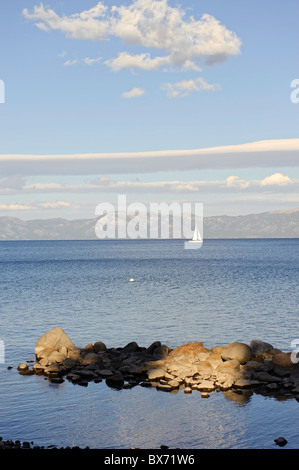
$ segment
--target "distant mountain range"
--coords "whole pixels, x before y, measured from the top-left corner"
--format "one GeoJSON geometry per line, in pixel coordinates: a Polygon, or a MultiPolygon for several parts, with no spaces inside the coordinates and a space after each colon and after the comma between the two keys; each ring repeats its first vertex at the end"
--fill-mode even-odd
{"type": "MultiPolygon", "coordinates": [[[[299,238],[299,208],[298,209],[266,212],[262,213],[238,216],[218,216],[204,217],[203,222],[203,238],[295,238],[299,238]]],[[[62,218],[40,219],[25,221],[18,218],[5,216],[0,218],[0,240],[86,240],[97,239],[95,232],[95,227],[96,223],[99,218],[89,219],[79,219],[70,221],[62,218]]],[[[171,226],[170,228],[170,238],[172,238],[171,226]]]]}

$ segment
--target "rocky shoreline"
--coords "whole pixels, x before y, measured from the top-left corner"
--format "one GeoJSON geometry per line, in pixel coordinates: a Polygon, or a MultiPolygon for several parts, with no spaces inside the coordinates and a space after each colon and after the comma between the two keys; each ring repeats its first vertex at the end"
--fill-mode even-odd
{"type": "Polygon", "coordinates": [[[145,387],[154,387],[160,391],[175,393],[182,389],[186,393],[199,392],[203,398],[208,398],[212,392],[233,390],[240,393],[245,389],[274,395],[278,393],[299,400],[299,365],[291,361],[291,353],[286,353],[261,340],[254,340],[248,345],[239,341],[223,346],[216,346],[210,349],[204,347],[203,342],[193,342],[171,349],[157,340],[148,347],[141,347],[135,342],[130,342],[125,347],[109,348],[101,341],[89,344],[84,348],[77,348],[62,328],[57,327],[50,330],[40,337],[35,346],[35,361],[31,368],[28,363],[18,364],[19,374],[28,375],[32,374],[43,375],[52,383],[60,384],[66,380],[81,386],[87,386],[90,381],[97,383],[104,381],[110,387],[118,390],[131,388],[137,385],[145,387]]]}
{"type": "MultiPolygon", "coordinates": [[[[299,364],[292,361],[291,353],[286,353],[261,340],[253,340],[248,344],[237,342],[222,346],[216,346],[210,349],[204,347],[203,342],[192,342],[172,349],[158,341],[153,342],[149,347],[141,347],[135,342],[130,342],[125,347],[109,348],[101,341],[88,344],[83,349],[76,346],[61,327],[51,329],[40,337],[35,346],[35,359],[19,364],[18,370],[21,375],[42,375],[53,384],[61,384],[66,380],[76,385],[87,387],[90,382],[97,383],[104,382],[113,389],[118,390],[129,389],[138,386],[154,388],[159,391],[174,393],[181,391],[186,394],[199,393],[202,398],[209,398],[213,392],[233,393],[233,399],[241,402],[253,393],[257,393],[282,399],[295,399],[299,402],[299,364]]],[[[0,449],[45,449],[44,446],[37,446],[32,442],[5,440],[0,436],[0,449]]],[[[279,446],[284,446],[287,442],[282,436],[273,441],[279,446]]],[[[54,444],[46,449],[58,449],[54,444]]],[[[83,449],[66,447],[62,450],[83,449]]]]}

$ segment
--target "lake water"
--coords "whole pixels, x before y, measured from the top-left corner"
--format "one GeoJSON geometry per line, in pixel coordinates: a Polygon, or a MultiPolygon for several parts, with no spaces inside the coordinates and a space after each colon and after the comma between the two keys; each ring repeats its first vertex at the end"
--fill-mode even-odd
{"type": "Polygon", "coordinates": [[[61,384],[51,384],[41,376],[21,376],[17,370],[18,363],[35,359],[34,348],[39,337],[53,327],[61,326],[78,348],[101,340],[109,347],[122,347],[133,340],[146,348],[156,339],[172,348],[193,341],[202,341],[207,348],[240,340],[248,344],[254,339],[261,339],[284,351],[291,351],[291,341],[299,337],[298,318],[298,283],[299,239],[271,239],[265,240],[205,240],[200,250],[184,250],[182,240],[52,241],[0,242],[0,339],[5,347],[5,362],[0,364],[0,435],[5,439],[33,441],[37,445],[75,446],[106,449],[155,448],[166,445],[171,448],[198,449],[269,449],[277,447],[273,440],[282,435],[288,440],[287,448],[299,449],[299,434],[298,430],[299,404],[295,399],[278,399],[255,394],[238,395],[233,392],[215,392],[206,400],[197,391],[188,396],[181,391],[171,394],[138,386],[131,389],[118,391],[110,388],[104,382],[81,387],[66,381],[61,384]]]}

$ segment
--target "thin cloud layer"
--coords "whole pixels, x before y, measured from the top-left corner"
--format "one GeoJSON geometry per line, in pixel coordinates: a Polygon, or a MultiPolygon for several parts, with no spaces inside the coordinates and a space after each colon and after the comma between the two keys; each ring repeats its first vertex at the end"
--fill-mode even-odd
{"type": "Polygon", "coordinates": [[[0,155],[0,173],[3,177],[13,175],[76,175],[138,173],[154,173],[160,171],[182,171],[206,169],[253,168],[299,167],[299,139],[275,140],[263,141],[237,145],[190,150],[165,150],[149,152],[115,153],[82,154],[64,155],[0,155]]]}
{"type": "Polygon", "coordinates": [[[121,39],[125,44],[160,51],[164,54],[152,57],[150,52],[135,54],[125,51],[120,51],[116,57],[108,59],[105,64],[113,70],[118,71],[124,68],[128,68],[148,70],[156,70],[166,66],[179,67],[185,70],[200,70],[199,63],[203,62],[208,65],[223,61],[240,53],[241,41],[235,33],[229,30],[210,14],[204,14],[198,19],[187,17],[185,11],[180,7],[172,7],[168,4],[168,0],[134,0],[128,5],[114,6],[108,7],[101,1],[88,10],[70,15],[59,15],[52,9],[43,5],[35,6],[31,12],[27,9],[23,9],[23,14],[26,19],[33,21],[36,27],[43,31],[61,31],[67,38],[102,42],[114,37],[121,39]]]}
{"type": "Polygon", "coordinates": [[[16,154],[0,155],[0,173],[3,177],[11,175],[76,175],[138,173],[152,173],[160,171],[184,171],[206,169],[259,168],[290,167],[299,167],[299,139],[276,140],[264,141],[228,146],[189,150],[168,150],[128,153],[71,154],[67,155],[24,155],[16,154]]]}

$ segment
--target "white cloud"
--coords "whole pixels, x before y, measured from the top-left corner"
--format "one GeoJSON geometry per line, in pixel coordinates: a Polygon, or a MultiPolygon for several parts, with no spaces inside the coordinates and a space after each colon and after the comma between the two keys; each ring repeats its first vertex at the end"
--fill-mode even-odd
{"type": "Polygon", "coordinates": [[[76,59],[72,60],[68,60],[64,62],[64,66],[72,66],[78,63],[78,60],[76,59]]]}
{"type": "Polygon", "coordinates": [[[251,184],[247,181],[241,179],[237,176],[231,176],[227,178],[225,182],[227,187],[230,188],[234,188],[241,189],[248,188],[250,185],[251,184]]]}
{"type": "Polygon", "coordinates": [[[100,61],[101,59],[101,57],[95,58],[91,58],[87,57],[83,59],[83,61],[85,64],[90,66],[100,61]]]}
{"type": "Polygon", "coordinates": [[[71,66],[82,63],[83,64],[90,66],[100,61],[102,57],[94,58],[87,57],[80,60],[78,59],[71,60],[68,60],[64,62],[64,66],[71,66]]]}
{"type": "Polygon", "coordinates": [[[201,91],[214,91],[220,88],[218,84],[209,84],[206,80],[201,77],[195,78],[197,79],[184,80],[174,83],[166,83],[162,85],[162,89],[166,90],[167,96],[171,98],[182,97],[188,96],[191,92],[196,91],[196,92],[201,91]]]}
{"type": "Polygon", "coordinates": [[[143,96],[146,90],[136,87],[131,90],[122,94],[122,97],[128,99],[143,96]]]}
{"type": "Polygon", "coordinates": [[[0,210],[9,211],[22,211],[31,210],[35,207],[29,205],[14,203],[16,204],[0,204],[0,210]]]}
{"type": "MultiPolygon", "coordinates": [[[[7,194],[54,193],[58,194],[65,193],[95,193],[104,192],[145,194],[152,193],[199,193],[203,194],[220,193],[270,193],[274,194],[291,193],[297,194],[299,190],[299,179],[293,179],[291,184],[282,184],[278,181],[274,182],[270,185],[265,185],[264,180],[273,178],[270,176],[261,180],[245,180],[234,175],[232,175],[223,180],[201,180],[181,181],[173,180],[143,182],[139,180],[129,181],[116,180],[109,177],[102,176],[86,182],[78,184],[64,184],[52,182],[42,183],[37,182],[29,184],[24,183],[22,186],[15,186],[12,181],[12,186],[7,192],[7,183],[3,189],[0,185],[0,194],[6,195],[7,194]]],[[[69,203],[65,201],[56,201],[52,202],[41,203],[40,206],[49,208],[68,207],[69,203]]]]}
{"type": "Polygon", "coordinates": [[[187,18],[184,10],[180,6],[172,7],[168,4],[168,0],[133,0],[130,4],[109,7],[100,1],[93,8],[71,15],[59,15],[53,10],[43,5],[34,6],[32,13],[27,9],[23,9],[23,15],[28,19],[34,21],[36,26],[40,29],[48,32],[54,30],[60,31],[69,38],[96,41],[105,41],[112,37],[118,37],[126,44],[162,51],[164,56],[151,57],[149,53],[133,55],[127,52],[121,52],[117,57],[106,61],[106,65],[116,71],[125,68],[140,68],[146,70],[156,70],[162,66],[176,66],[188,70],[200,70],[199,62],[203,61],[208,64],[222,61],[229,57],[239,54],[241,47],[241,41],[234,32],[229,30],[210,14],[204,14],[198,20],[191,16],[187,18]]]}
{"type": "Polygon", "coordinates": [[[284,174],[279,173],[276,173],[266,178],[261,182],[262,187],[263,186],[270,186],[274,185],[283,186],[288,185],[293,183],[292,179],[287,176],[282,175],[284,174]]]}
{"type": "Polygon", "coordinates": [[[60,16],[53,10],[48,7],[44,7],[43,3],[39,6],[34,6],[33,12],[29,13],[28,9],[23,9],[23,14],[25,18],[35,21],[35,25],[40,29],[47,32],[54,30],[60,31],[66,35],[66,37],[73,39],[80,39],[96,41],[101,41],[106,40],[109,26],[109,22],[106,17],[107,7],[100,1],[96,6],[88,10],[83,11],[79,13],[68,16],[64,15],[60,16]]]}
{"type": "Polygon", "coordinates": [[[39,203],[39,206],[48,209],[53,209],[69,207],[71,205],[69,202],[63,201],[56,201],[52,202],[49,202],[39,203]]]}

